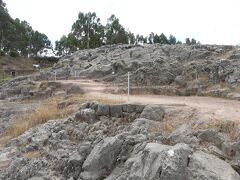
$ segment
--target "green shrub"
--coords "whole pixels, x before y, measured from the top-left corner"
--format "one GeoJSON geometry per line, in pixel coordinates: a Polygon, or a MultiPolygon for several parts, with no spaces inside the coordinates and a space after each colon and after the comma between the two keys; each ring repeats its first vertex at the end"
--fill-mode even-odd
{"type": "Polygon", "coordinates": [[[12,57],[18,57],[19,56],[18,52],[14,51],[12,51],[8,54],[12,57]]]}
{"type": "Polygon", "coordinates": [[[0,56],[4,56],[5,54],[5,52],[4,51],[0,51],[0,56]]]}

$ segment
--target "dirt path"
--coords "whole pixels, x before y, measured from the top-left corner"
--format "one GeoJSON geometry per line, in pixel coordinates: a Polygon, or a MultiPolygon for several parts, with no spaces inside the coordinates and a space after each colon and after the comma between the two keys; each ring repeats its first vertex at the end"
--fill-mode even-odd
{"type": "MultiPolygon", "coordinates": [[[[240,101],[230,100],[220,98],[206,97],[189,96],[185,97],[172,96],[152,95],[130,95],[130,103],[153,104],[181,105],[185,105],[190,107],[195,108],[202,114],[202,119],[209,118],[223,120],[235,120],[233,121],[240,120],[240,101]]],[[[105,92],[106,88],[116,88],[108,85],[90,80],[63,80],[58,82],[60,82],[65,84],[70,83],[78,84],[89,94],[97,98],[108,98],[114,100],[119,100],[127,102],[127,95],[113,94],[105,92]]]]}

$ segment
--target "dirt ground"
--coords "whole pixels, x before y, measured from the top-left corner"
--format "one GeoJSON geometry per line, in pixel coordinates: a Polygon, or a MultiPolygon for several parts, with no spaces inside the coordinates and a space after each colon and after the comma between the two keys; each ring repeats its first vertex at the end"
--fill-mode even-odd
{"type": "MultiPolygon", "coordinates": [[[[152,104],[175,105],[185,106],[198,110],[201,119],[214,119],[221,120],[240,121],[240,101],[209,97],[187,96],[174,96],[152,95],[142,95],[130,95],[129,103],[152,104]]],[[[92,80],[63,80],[58,82],[66,84],[70,83],[74,83],[80,85],[86,92],[88,94],[97,98],[106,98],[114,100],[120,100],[128,102],[128,97],[124,94],[112,94],[105,90],[113,87],[113,89],[117,87],[102,83],[96,82],[92,80]]]]}

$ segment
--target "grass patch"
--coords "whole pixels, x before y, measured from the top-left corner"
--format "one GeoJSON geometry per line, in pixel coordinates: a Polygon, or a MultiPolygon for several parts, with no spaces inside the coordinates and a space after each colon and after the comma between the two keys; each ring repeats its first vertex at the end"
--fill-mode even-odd
{"type": "Polygon", "coordinates": [[[229,121],[219,120],[213,119],[215,120],[208,121],[201,124],[193,128],[196,129],[214,129],[219,132],[227,134],[228,137],[230,141],[233,141],[237,139],[238,137],[238,132],[237,134],[238,129],[240,126],[240,121],[229,121]]]}
{"type": "Polygon", "coordinates": [[[0,85],[1,85],[11,80],[12,79],[11,76],[10,76],[4,72],[4,71],[0,69],[0,85]]]}
{"type": "Polygon", "coordinates": [[[163,133],[164,135],[168,135],[173,132],[176,128],[170,123],[172,122],[166,121],[162,122],[161,122],[159,126],[155,126],[150,128],[149,131],[151,133],[163,133]]]}
{"type": "Polygon", "coordinates": [[[53,98],[51,99],[37,107],[34,111],[28,111],[19,116],[12,125],[8,128],[6,130],[0,139],[0,144],[1,144],[10,140],[22,134],[29,129],[38,125],[43,124],[50,120],[57,119],[65,118],[65,117],[74,112],[70,109],[66,109],[68,108],[62,109],[58,109],[57,105],[59,103],[58,99],[53,98]]]}
{"type": "Polygon", "coordinates": [[[95,101],[99,102],[99,103],[112,105],[117,104],[122,104],[126,102],[120,97],[122,96],[117,97],[113,99],[114,98],[108,98],[107,96],[105,97],[101,97],[88,94],[83,94],[85,95],[73,95],[69,97],[69,100],[76,103],[81,103],[95,101]]]}
{"type": "MultiPolygon", "coordinates": [[[[118,99],[114,100],[106,98],[97,98],[91,95],[76,95],[78,94],[68,97],[67,101],[70,102],[72,106],[69,106],[62,109],[58,108],[58,104],[64,100],[64,97],[54,97],[50,98],[45,102],[40,105],[33,111],[27,111],[18,117],[10,127],[6,129],[6,130],[0,137],[0,146],[2,146],[8,142],[12,139],[17,137],[22,134],[29,129],[45,123],[49,121],[50,120],[66,118],[67,117],[74,112],[79,108],[79,104],[90,101],[98,101],[99,103],[108,104],[120,104],[124,101],[116,100],[118,99]]],[[[32,103],[31,101],[27,103],[32,103]]]]}
{"type": "Polygon", "coordinates": [[[24,157],[28,159],[35,159],[41,157],[41,155],[39,151],[31,151],[33,152],[28,152],[23,154],[24,157]]]}

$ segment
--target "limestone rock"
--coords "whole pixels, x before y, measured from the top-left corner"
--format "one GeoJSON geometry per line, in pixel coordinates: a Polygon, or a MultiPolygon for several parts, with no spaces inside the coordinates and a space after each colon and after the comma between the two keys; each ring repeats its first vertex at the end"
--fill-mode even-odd
{"type": "Polygon", "coordinates": [[[90,154],[87,158],[83,165],[83,173],[81,173],[81,178],[88,180],[100,179],[106,176],[111,170],[114,166],[117,161],[118,156],[122,142],[121,140],[115,137],[111,137],[113,138],[107,138],[105,139],[94,147],[90,154]]]}
{"type": "Polygon", "coordinates": [[[85,121],[91,123],[93,123],[97,121],[97,117],[95,111],[91,109],[87,108],[89,109],[85,109],[79,110],[81,111],[75,114],[75,119],[78,120],[85,121]]]}
{"type": "Polygon", "coordinates": [[[111,117],[117,117],[118,118],[123,117],[123,114],[122,105],[111,105],[110,108],[110,113],[111,117]]]}
{"type": "Polygon", "coordinates": [[[190,146],[194,145],[199,144],[199,140],[194,136],[190,126],[186,125],[188,124],[184,124],[182,125],[174,131],[168,136],[168,140],[170,144],[185,143],[190,145],[190,146]]]}
{"type": "Polygon", "coordinates": [[[70,86],[66,91],[67,94],[83,94],[84,93],[80,86],[78,85],[73,84],[73,85],[70,86]]]}
{"type": "Polygon", "coordinates": [[[162,121],[164,117],[164,115],[165,113],[163,108],[159,105],[147,105],[142,112],[140,116],[140,118],[144,118],[149,119],[155,121],[162,121]]]}
{"type": "Polygon", "coordinates": [[[199,135],[198,136],[199,139],[203,142],[208,142],[212,143],[218,147],[219,147],[220,149],[222,144],[225,140],[224,136],[220,133],[216,131],[211,129],[207,129],[207,130],[200,131],[199,135]]]}
{"type": "Polygon", "coordinates": [[[124,169],[119,178],[115,178],[118,179],[150,179],[148,180],[158,179],[169,180],[167,179],[176,180],[186,180],[186,174],[185,170],[187,166],[188,161],[188,157],[192,151],[188,146],[184,144],[180,144],[173,146],[169,146],[156,143],[148,143],[143,151],[139,152],[136,156],[129,158],[125,164],[124,169]]]}
{"type": "Polygon", "coordinates": [[[210,155],[200,151],[196,151],[191,157],[190,155],[189,163],[187,169],[187,176],[189,180],[201,179],[226,180],[236,180],[240,179],[240,178],[239,174],[235,171],[233,169],[230,165],[222,160],[219,159],[212,155],[210,155]]]}
{"type": "Polygon", "coordinates": [[[110,109],[109,105],[98,104],[97,110],[96,114],[99,116],[109,116],[110,114],[110,109]]]}

